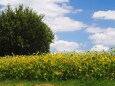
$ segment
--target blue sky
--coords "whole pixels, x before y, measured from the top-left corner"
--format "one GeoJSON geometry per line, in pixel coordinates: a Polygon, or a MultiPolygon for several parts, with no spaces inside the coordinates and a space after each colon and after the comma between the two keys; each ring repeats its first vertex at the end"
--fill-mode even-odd
{"type": "Polygon", "coordinates": [[[108,51],[111,47],[115,46],[115,5],[115,0],[41,0],[17,0],[0,0],[0,10],[3,10],[9,3],[13,8],[21,4],[22,4],[26,7],[28,6],[32,8],[39,14],[45,14],[44,22],[52,29],[55,34],[55,38],[54,43],[51,44],[51,51],[60,51],[58,52],[67,51],[73,51],[73,50],[77,52],[81,51],[88,51],[92,50],[99,51],[103,50],[108,51]]]}

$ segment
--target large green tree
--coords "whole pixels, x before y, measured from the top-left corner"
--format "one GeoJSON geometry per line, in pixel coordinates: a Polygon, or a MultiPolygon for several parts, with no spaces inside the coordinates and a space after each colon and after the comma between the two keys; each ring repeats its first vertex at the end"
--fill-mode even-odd
{"type": "Polygon", "coordinates": [[[50,44],[51,44],[53,39],[54,39],[54,35],[50,28],[45,24],[43,20],[43,16],[38,14],[30,8],[28,7],[24,8],[23,5],[21,5],[14,9],[13,9],[9,6],[3,11],[2,12],[0,16],[0,54],[1,56],[6,55],[12,55],[12,53],[17,55],[26,55],[38,52],[49,52],[50,44]]]}

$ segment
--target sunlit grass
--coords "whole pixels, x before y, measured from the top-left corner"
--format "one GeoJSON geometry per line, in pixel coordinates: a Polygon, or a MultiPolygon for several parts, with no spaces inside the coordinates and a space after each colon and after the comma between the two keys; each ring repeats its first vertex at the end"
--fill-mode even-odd
{"type": "Polygon", "coordinates": [[[73,79],[75,80],[60,81],[34,81],[22,80],[24,81],[18,80],[10,80],[0,81],[0,86],[115,86],[115,80],[110,81],[112,80],[99,80],[93,79],[81,80],[77,80],[73,79]]]}

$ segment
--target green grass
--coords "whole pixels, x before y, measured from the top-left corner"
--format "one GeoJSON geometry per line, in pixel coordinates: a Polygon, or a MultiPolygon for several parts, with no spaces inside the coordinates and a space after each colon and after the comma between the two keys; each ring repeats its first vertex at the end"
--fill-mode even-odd
{"type": "Polygon", "coordinates": [[[90,80],[86,79],[88,80],[74,80],[60,81],[32,81],[22,80],[24,81],[20,80],[22,81],[18,80],[10,80],[0,81],[0,86],[115,86],[115,80],[111,81],[112,80],[94,80],[88,79],[90,80]]]}

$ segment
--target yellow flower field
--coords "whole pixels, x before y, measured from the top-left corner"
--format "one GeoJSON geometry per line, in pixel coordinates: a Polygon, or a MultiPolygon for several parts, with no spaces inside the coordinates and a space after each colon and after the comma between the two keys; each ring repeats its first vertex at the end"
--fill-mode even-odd
{"type": "Polygon", "coordinates": [[[104,52],[96,52],[78,53],[55,53],[51,53],[40,55],[20,56],[19,55],[13,56],[0,57],[0,78],[1,80],[6,79],[21,79],[38,80],[58,80],[75,79],[93,78],[100,79],[115,79],[115,57],[114,53],[110,52],[109,53],[102,51],[104,52]]]}

